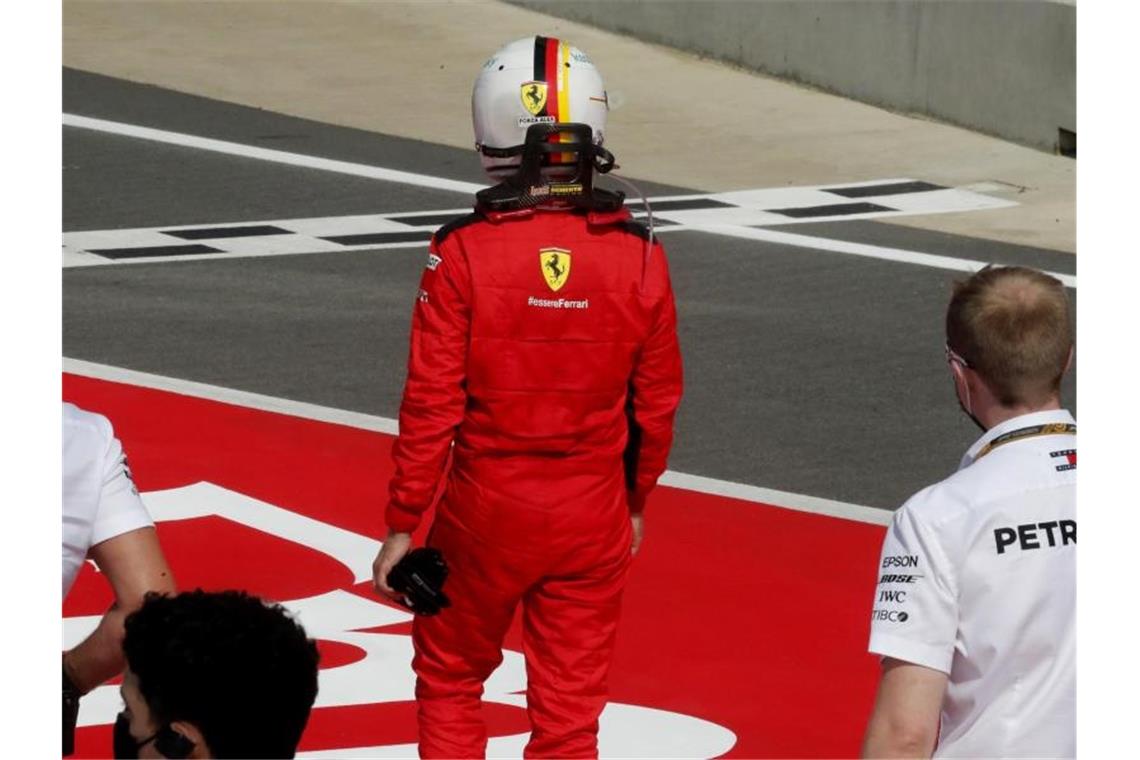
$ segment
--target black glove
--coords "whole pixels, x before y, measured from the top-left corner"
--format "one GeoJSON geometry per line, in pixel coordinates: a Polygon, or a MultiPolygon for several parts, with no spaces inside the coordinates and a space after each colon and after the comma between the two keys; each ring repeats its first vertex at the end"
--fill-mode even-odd
{"type": "Polygon", "coordinates": [[[442,589],[448,574],[448,567],[440,551],[436,549],[423,547],[413,550],[404,556],[390,571],[387,580],[388,586],[404,595],[407,607],[416,614],[435,615],[442,609],[450,606],[450,601],[442,589]]]}
{"type": "Polygon", "coordinates": [[[62,697],[62,756],[68,756],[74,752],[74,739],[81,693],[69,677],[65,668],[63,674],[62,697]]]}

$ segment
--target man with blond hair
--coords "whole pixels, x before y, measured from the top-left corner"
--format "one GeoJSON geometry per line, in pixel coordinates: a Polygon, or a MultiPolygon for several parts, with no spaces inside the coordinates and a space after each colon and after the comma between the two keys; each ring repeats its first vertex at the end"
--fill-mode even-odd
{"type": "Polygon", "coordinates": [[[1060,403],[1060,382],[1073,357],[1073,321],[1068,296],[1058,280],[1023,267],[987,267],[956,286],[946,315],[947,361],[961,407],[985,432],[966,453],[956,474],[917,493],[895,513],[883,544],[871,624],[870,651],[882,656],[882,675],[862,754],[869,757],[965,756],[974,757],[1071,757],[1075,755],[1076,424],[1060,403]]]}

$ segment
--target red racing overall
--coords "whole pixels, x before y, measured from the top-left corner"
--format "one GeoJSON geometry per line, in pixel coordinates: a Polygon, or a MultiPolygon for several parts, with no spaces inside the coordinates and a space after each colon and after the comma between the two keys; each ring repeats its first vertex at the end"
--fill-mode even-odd
{"type": "Polygon", "coordinates": [[[451,569],[446,590],[454,605],[433,617],[416,616],[413,630],[421,757],[482,757],[488,736],[479,710],[484,681],[502,661],[501,643],[518,604],[522,601],[528,713],[533,728],[526,756],[596,756],[598,717],[607,700],[607,680],[631,548],[630,512],[639,512],[666,464],[682,382],[674,301],[665,255],[659,244],[647,251],[645,229],[624,208],[611,213],[543,209],[502,215],[473,213],[440,229],[434,237],[412,321],[411,345],[386,522],[393,531],[412,532],[432,501],[452,450],[452,464],[428,543],[441,550],[451,569]]]}

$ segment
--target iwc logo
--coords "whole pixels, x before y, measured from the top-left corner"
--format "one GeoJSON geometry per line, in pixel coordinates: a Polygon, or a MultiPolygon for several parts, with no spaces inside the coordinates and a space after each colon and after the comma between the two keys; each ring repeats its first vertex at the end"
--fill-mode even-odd
{"type": "Polygon", "coordinates": [[[561,289],[568,279],[571,263],[570,251],[558,248],[543,248],[539,253],[541,271],[546,282],[552,291],[556,292],[561,289]]]}
{"type": "Polygon", "coordinates": [[[520,87],[520,95],[522,103],[529,113],[533,115],[538,115],[545,106],[547,97],[547,83],[538,81],[530,81],[523,83],[520,87]]]}

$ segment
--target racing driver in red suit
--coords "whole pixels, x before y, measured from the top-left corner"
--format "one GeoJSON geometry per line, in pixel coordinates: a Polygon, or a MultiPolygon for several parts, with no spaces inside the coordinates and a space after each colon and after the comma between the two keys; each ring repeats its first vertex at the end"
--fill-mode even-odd
{"type": "Polygon", "coordinates": [[[628,567],[640,542],[645,499],[664,470],[683,384],[674,301],[665,254],[645,226],[633,221],[621,194],[593,187],[593,176],[612,167],[614,157],[601,147],[609,102],[600,76],[586,55],[556,38],[534,37],[513,42],[490,58],[476,82],[472,101],[477,145],[489,176],[502,182],[478,194],[474,213],[443,226],[433,237],[413,316],[410,353],[386,516],[389,534],[374,564],[376,590],[397,600],[387,574],[410,549],[411,537],[446,474],[446,485],[428,540],[450,566],[446,592],[453,605],[434,616],[416,615],[413,630],[421,757],[483,757],[488,740],[480,705],[483,683],[502,660],[502,641],[521,601],[530,737],[525,756],[566,757],[597,756],[598,718],[607,700],[607,681],[628,567]]]}

